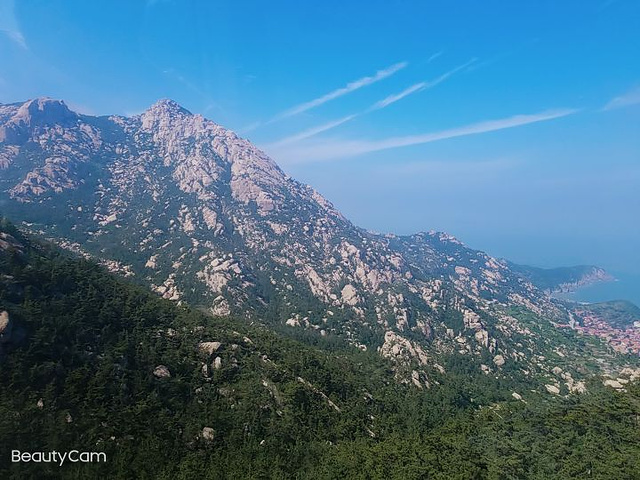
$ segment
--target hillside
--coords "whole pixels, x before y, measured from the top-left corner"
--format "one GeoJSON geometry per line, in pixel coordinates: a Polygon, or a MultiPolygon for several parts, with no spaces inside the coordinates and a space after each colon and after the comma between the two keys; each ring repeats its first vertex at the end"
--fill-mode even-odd
{"type": "Polygon", "coordinates": [[[479,374],[471,356],[453,355],[444,374],[427,390],[388,381],[391,365],[377,355],[351,348],[342,341],[314,336],[293,340],[263,327],[236,320],[216,318],[157,297],[105,271],[102,267],[28,238],[4,221],[0,227],[0,311],[8,321],[4,326],[0,355],[0,445],[25,451],[80,450],[107,452],[106,464],[9,464],[6,452],[0,457],[2,478],[368,478],[574,478],[589,470],[594,478],[636,478],[640,472],[640,438],[635,420],[640,413],[640,390],[633,384],[623,393],[604,387],[594,379],[585,394],[563,398],[528,392],[526,385],[479,374]]]}

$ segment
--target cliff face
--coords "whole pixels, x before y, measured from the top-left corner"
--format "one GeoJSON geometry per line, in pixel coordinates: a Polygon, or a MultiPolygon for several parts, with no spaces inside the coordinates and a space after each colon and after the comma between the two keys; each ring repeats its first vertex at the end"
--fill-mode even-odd
{"type": "Polygon", "coordinates": [[[398,361],[398,371],[416,384],[427,385],[429,368],[439,368],[437,357],[452,352],[483,358],[486,372],[503,369],[505,362],[520,362],[532,371],[548,368],[536,356],[542,356],[545,340],[523,318],[538,318],[546,324],[568,322],[568,313],[507,262],[468,248],[446,233],[430,232],[404,237],[372,234],[353,225],[315,190],[288,177],[269,157],[238,135],[165,99],[139,116],[90,117],[73,113],[60,101],[42,99],[0,107],[0,205],[13,216],[35,223],[31,226],[65,246],[101,260],[113,269],[138,279],[166,298],[205,306],[218,316],[230,314],[346,338],[361,349],[373,348],[398,361]]]}

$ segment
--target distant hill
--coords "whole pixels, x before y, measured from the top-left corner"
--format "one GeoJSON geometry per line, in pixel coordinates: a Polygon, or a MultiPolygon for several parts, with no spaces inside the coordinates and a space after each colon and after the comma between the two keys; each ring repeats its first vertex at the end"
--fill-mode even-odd
{"type": "Polygon", "coordinates": [[[590,265],[586,265],[552,268],[541,268],[515,264],[510,262],[509,265],[511,269],[521,275],[540,289],[550,293],[568,292],[572,292],[580,288],[601,282],[611,281],[615,279],[602,268],[590,265]]]}

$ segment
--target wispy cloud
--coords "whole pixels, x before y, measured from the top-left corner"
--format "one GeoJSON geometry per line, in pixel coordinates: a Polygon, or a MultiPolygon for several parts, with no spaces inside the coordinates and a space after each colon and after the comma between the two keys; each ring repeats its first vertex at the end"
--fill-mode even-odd
{"type": "Polygon", "coordinates": [[[0,2],[0,32],[5,35],[24,50],[28,50],[25,38],[21,31],[15,15],[15,2],[12,0],[4,2],[0,2]]]}
{"type": "Polygon", "coordinates": [[[550,120],[571,115],[580,110],[574,109],[558,109],[545,111],[533,114],[523,114],[501,119],[480,122],[461,127],[436,132],[407,136],[395,137],[379,140],[342,140],[307,143],[287,148],[278,148],[274,144],[269,150],[276,159],[287,161],[316,161],[350,157],[372,152],[415,145],[424,144],[447,139],[497,131],[550,120]]]}
{"type": "Polygon", "coordinates": [[[23,49],[28,50],[28,48],[24,37],[20,31],[13,31],[5,29],[0,29],[0,31],[8,37],[15,43],[23,49]]]}
{"type": "Polygon", "coordinates": [[[422,82],[415,84],[400,92],[389,96],[373,105],[369,110],[371,111],[384,108],[412,94],[423,90],[432,88],[443,82],[459,71],[467,67],[477,60],[474,58],[441,75],[435,79],[427,82],[422,82]]]}
{"type": "Polygon", "coordinates": [[[614,98],[606,104],[603,108],[603,110],[611,110],[638,104],[640,104],[640,85],[622,95],[614,98]]]}
{"type": "Polygon", "coordinates": [[[426,82],[421,82],[413,85],[398,93],[389,96],[377,102],[364,111],[346,116],[340,119],[329,122],[303,131],[299,133],[275,142],[270,146],[280,146],[297,142],[311,137],[341,125],[355,118],[368,113],[385,108],[394,103],[414,93],[434,87],[444,81],[457,72],[465,68],[475,62],[475,58],[441,75],[432,81],[426,82]]]}
{"type": "Polygon", "coordinates": [[[435,60],[439,57],[445,52],[441,50],[431,55],[427,60],[427,64],[428,64],[435,60]]]}
{"type": "Polygon", "coordinates": [[[272,144],[272,146],[280,146],[294,143],[313,136],[343,124],[358,116],[358,114],[353,114],[343,118],[320,125],[303,131],[297,134],[287,137],[272,144]]]}
{"type": "Polygon", "coordinates": [[[421,82],[411,86],[400,92],[389,96],[375,103],[369,110],[376,110],[384,108],[402,99],[407,96],[425,89],[427,82],[421,82]]]}
{"type": "Polygon", "coordinates": [[[408,62],[399,62],[385,69],[377,71],[374,75],[363,77],[349,83],[343,87],[332,91],[320,97],[293,107],[277,115],[267,123],[271,123],[275,121],[294,116],[324,104],[330,101],[355,91],[359,89],[373,84],[391,76],[408,65],[408,62]]]}

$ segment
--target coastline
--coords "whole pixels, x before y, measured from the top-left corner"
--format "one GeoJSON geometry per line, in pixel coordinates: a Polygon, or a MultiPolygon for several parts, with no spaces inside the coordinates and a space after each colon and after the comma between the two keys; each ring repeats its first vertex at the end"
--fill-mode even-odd
{"type": "Polygon", "coordinates": [[[550,297],[562,300],[585,304],[599,303],[620,300],[625,300],[640,306],[640,275],[626,274],[614,274],[610,280],[602,280],[583,285],[578,286],[570,291],[562,289],[550,293],[550,297]]]}

